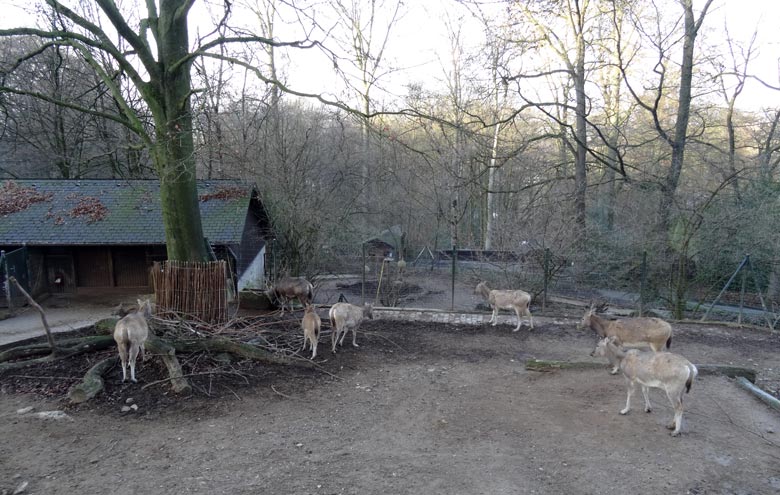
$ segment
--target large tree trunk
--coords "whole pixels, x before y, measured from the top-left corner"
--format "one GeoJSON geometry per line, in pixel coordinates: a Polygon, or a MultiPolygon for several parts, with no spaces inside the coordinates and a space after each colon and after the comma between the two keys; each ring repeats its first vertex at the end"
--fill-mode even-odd
{"type": "Polygon", "coordinates": [[[160,180],[160,192],[164,226],[166,234],[168,259],[185,261],[203,261],[207,259],[197,193],[194,156],[194,146],[192,130],[190,63],[176,64],[189,55],[187,20],[187,2],[182,0],[160,1],[160,16],[158,24],[158,52],[160,72],[159,80],[151,82],[157,105],[151,105],[156,128],[156,140],[153,156],[160,180]]]}

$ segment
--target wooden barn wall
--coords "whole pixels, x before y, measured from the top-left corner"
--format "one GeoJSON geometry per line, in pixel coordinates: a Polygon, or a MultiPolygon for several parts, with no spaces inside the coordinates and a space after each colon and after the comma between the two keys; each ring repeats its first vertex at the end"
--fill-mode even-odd
{"type": "Polygon", "coordinates": [[[111,256],[111,249],[107,247],[81,247],[76,249],[77,283],[78,287],[113,287],[113,278],[111,256]]]}

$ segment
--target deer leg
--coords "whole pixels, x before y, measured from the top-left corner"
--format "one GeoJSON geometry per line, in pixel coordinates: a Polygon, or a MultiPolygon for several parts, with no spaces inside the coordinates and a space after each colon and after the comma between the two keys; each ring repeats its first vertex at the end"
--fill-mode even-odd
{"type": "Polygon", "coordinates": [[[627,414],[630,410],[630,401],[635,389],[635,385],[633,380],[628,380],[627,395],[625,408],[620,411],[620,414],[623,415],[627,414]]]}
{"type": "Polygon", "coordinates": [[[673,430],[670,434],[675,437],[680,435],[680,433],[682,422],[683,409],[682,400],[682,389],[678,391],[667,391],[667,395],[674,409],[674,417],[672,422],[666,428],[673,430]]]}
{"type": "Polygon", "coordinates": [[[122,382],[126,382],[126,372],[127,362],[128,358],[126,345],[123,343],[118,345],[118,350],[122,367],[122,374],[123,372],[122,382]]]}
{"type": "Polygon", "coordinates": [[[359,347],[357,343],[356,342],[356,327],[352,327],[353,343],[352,343],[354,347],[359,347]]]}
{"type": "Polygon", "coordinates": [[[338,326],[336,326],[336,327],[332,329],[331,335],[332,345],[332,352],[335,353],[336,351],[336,346],[338,341],[339,333],[338,326]]]}
{"type": "Polygon", "coordinates": [[[490,323],[494,326],[496,326],[497,322],[498,308],[497,306],[493,306],[492,309],[493,309],[491,319],[489,323],[490,323]]]}
{"type": "Polygon", "coordinates": [[[649,398],[649,389],[648,387],[643,385],[642,387],[642,391],[645,402],[645,412],[650,413],[652,409],[651,406],[649,398]]]}
{"type": "Polygon", "coordinates": [[[317,342],[315,341],[313,342],[312,343],[312,348],[313,352],[311,357],[312,361],[316,356],[317,352],[317,342]]]}
{"type": "Polygon", "coordinates": [[[514,332],[518,332],[521,327],[522,322],[521,317],[521,312],[519,308],[515,306],[515,311],[517,319],[517,327],[512,331],[514,332]]]}
{"type": "Polygon", "coordinates": [[[524,309],[524,313],[527,317],[528,316],[530,323],[530,328],[533,329],[534,327],[533,321],[533,317],[531,314],[529,309],[527,308],[524,309]]]}
{"type": "Polygon", "coordinates": [[[139,352],[139,346],[136,344],[131,344],[130,349],[130,353],[129,357],[131,374],[131,381],[135,383],[137,382],[135,375],[136,360],[139,352]]]}

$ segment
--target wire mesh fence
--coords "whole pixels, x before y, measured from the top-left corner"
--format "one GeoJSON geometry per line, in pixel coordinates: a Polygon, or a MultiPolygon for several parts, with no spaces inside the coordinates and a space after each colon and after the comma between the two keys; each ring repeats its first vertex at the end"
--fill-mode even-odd
{"type": "Polygon", "coordinates": [[[709,271],[699,270],[694,266],[680,268],[670,261],[642,252],[597,263],[581,263],[540,249],[521,256],[485,257],[473,252],[432,251],[409,261],[400,262],[392,258],[363,258],[356,255],[340,257],[337,269],[317,277],[318,301],[325,303],[346,300],[350,302],[371,302],[377,305],[462,311],[488,311],[481,297],[474,292],[477,283],[484,280],[491,289],[521,289],[533,295],[532,310],[535,314],[577,314],[592,303],[622,309],[625,315],[655,315],[669,319],[702,319],[752,324],[775,329],[780,319],[780,307],[767,295],[766,282],[771,276],[757,269],[755,263],[742,265],[738,262],[715,276],[709,271]]]}

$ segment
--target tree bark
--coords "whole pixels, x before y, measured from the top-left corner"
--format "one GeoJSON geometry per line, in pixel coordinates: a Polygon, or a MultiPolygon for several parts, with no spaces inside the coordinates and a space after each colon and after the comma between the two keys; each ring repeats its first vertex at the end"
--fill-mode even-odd
{"type": "Polygon", "coordinates": [[[68,393],[71,403],[82,403],[92,398],[104,389],[104,381],[102,375],[117,364],[118,360],[118,356],[113,356],[100,361],[87,371],[81,383],[79,383],[71,387],[68,393]]]}
{"type": "Polygon", "coordinates": [[[695,41],[700,27],[712,0],[707,0],[701,12],[699,19],[695,18],[692,0],[679,0],[684,10],[684,32],[682,58],[680,69],[680,79],[678,97],[678,105],[673,137],[668,140],[672,151],[670,167],[661,186],[661,199],[659,203],[659,221],[658,228],[666,247],[670,249],[669,234],[673,206],[684,162],[685,153],[692,95],[692,85],[695,41]]]}
{"type": "Polygon", "coordinates": [[[166,341],[179,352],[194,352],[199,351],[222,352],[227,352],[237,356],[271,364],[280,365],[290,365],[307,368],[315,368],[315,364],[305,359],[297,359],[278,355],[252,345],[234,341],[224,338],[217,337],[213,338],[196,340],[172,340],[166,341]]]}
{"type": "Polygon", "coordinates": [[[151,338],[146,341],[145,348],[154,353],[162,359],[168,371],[173,392],[179,394],[186,394],[191,392],[192,388],[188,381],[184,378],[180,363],[175,355],[175,350],[173,346],[166,342],[157,338],[151,338]]]}
{"type": "Polygon", "coordinates": [[[168,259],[184,261],[206,261],[207,255],[202,228],[196,181],[192,127],[190,63],[178,63],[189,55],[187,20],[188,1],[184,0],[168,0],[160,3],[159,20],[156,24],[158,45],[158,76],[151,80],[147,98],[154,100],[150,106],[154,120],[156,138],[152,154],[160,180],[160,196],[166,240],[168,259]]]}

